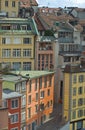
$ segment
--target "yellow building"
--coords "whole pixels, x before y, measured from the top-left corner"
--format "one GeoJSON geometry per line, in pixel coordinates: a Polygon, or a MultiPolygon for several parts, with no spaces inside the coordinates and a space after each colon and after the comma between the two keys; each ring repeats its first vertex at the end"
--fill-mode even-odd
{"type": "Polygon", "coordinates": [[[0,63],[5,66],[5,65],[10,67],[11,69],[16,70],[34,70],[34,57],[35,59],[34,52],[34,47],[35,39],[37,35],[37,30],[36,25],[33,19],[32,18],[24,19],[16,18],[18,19],[14,18],[2,18],[4,19],[0,19],[0,63]]]}
{"type": "Polygon", "coordinates": [[[79,65],[66,65],[66,66],[63,72],[64,76],[64,81],[63,96],[63,117],[64,117],[66,121],[70,121],[70,130],[82,130],[80,129],[85,128],[85,69],[79,65]]]}
{"type": "Polygon", "coordinates": [[[0,0],[0,12],[6,13],[8,17],[18,17],[19,5],[19,0],[0,0]]]}

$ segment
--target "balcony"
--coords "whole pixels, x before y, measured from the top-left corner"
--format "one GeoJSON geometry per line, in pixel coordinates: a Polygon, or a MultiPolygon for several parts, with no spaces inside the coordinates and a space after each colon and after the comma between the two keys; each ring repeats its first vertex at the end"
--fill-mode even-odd
{"type": "Polygon", "coordinates": [[[50,51],[48,50],[52,51],[54,49],[50,46],[46,47],[39,47],[39,50],[42,51],[50,51]]]}
{"type": "Polygon", "coordinates": [[[77,55],[75,54],[80,55],[81,55],[81,51],[77,51],[73,50],[75,51],[59,51],[59,54],[72,54],[77,55]]]}
{"type": "Polygon", "coordinates": [[[58,37],[58,42],[61,43],[74,43],[74,39],[73,39],[69,37],[60,37],[59,39],[58,37]]]}
{"type": "Polygon", "coordinates": [[[13,34],[11,33],[16,34],[23,34],[21,33],[25,34],[29,34],[33,31],[29,30],[0,30],[0,33],[6,33],[13,34]]]}

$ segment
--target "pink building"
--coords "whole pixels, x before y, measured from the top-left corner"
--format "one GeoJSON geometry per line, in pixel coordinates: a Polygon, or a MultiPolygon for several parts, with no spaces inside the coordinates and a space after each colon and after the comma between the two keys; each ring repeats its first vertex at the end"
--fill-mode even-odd
{"type": "Polygon", "coordinates": [[[37,39],[36,48],[35,54],[36,56],[36,70],[50,70],[56,68],[56,56],[57,58],[56,53],[59,53],[56,51],[57,45],[57,43],[55,37],[51,36],[40,36],[38,40],[37,39]]]}

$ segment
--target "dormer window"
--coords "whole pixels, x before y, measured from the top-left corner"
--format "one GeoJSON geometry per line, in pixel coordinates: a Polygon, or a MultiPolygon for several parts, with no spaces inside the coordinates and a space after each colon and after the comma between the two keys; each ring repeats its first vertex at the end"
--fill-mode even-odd
{"type": "Polygon", "coordinates": [[[21,28],[21,30],[27,30],[27,25],[22,25],[21,28]]]}

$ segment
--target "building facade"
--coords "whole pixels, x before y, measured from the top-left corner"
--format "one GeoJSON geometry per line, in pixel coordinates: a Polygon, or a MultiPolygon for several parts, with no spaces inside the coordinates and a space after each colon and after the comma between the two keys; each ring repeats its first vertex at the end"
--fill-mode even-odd
{"type": "Polygon", "coordinates": [[[22,94],[21,101],[21,130],[33,130],[40,126],[40,125],[45,123],[46,121],[50,120],[52,111],[53,111],[54,95],[54,72],[52,71],[20,71],[22,72],[16,71],[12,71],[13,75],[3,75],[4,82],[3,83],[3,88],[6,89],[8,85],[12,91],[15,91],[22,94]],[[20,74],[19,76],[17,75],[20,74]]]}
{"type": "Polygon", "coordinates": [[[8,117],[7,115],[8,119],[8,130],[16,130],[14,129],[19,130],[21,127],[21,94],[18,94],[18,93],[11,90],[7,88],[5,89],[3,89],[3,97],[4,103],[3,101],[4,104],[2,105],[8,108],[8,117]]]}
{"type": "Polygon", "coordinates": [[[58,63],[57,64],[58,49],[59,49],[57,41],[55,37],[51,36],[39,36],[39,39],[37,40],[35,48],[37,49],[35,49],[36,63],[36,70],[48,70],[55,69],[56,68],[58,63]]]}
{"type": "Polygon", "coordinates": [[[0,56],[0,60],[1,64],[3,61],[4,65],[10,66],[9,67],[10,69],[17,70],[33,70],[34,68],[34,60],[35,56],[34,51],[35,42],[35,38],[37,34],[36,24],[35,23],[33,19],[31,18],[27,19],[11,18],[4,18],[0,20],[0,29],[1,27],[0,34],[0,49],[1,47],[0,56]]]}
{"type": "Polygon", "coordinates": [[[0,0],[0,11],[3,16],[12,17],[18,17],[19,5],[19,0],[0,0]]]}
{"type": "Polygon", "coordinates": [[[67,120],[70,121],[70,130],[79,130],[83,128],[85,128],[85,82],[84,77],[85,79],[85,73],[84,68],[80,65],[76,65],[76,64],[74,65],[67,65],[64,70],[63,72],[64,74],[64,81],[63,96],[63,117],[65,118],[66,122],[67,120]]]}

